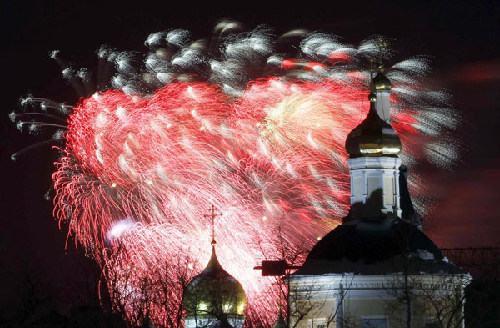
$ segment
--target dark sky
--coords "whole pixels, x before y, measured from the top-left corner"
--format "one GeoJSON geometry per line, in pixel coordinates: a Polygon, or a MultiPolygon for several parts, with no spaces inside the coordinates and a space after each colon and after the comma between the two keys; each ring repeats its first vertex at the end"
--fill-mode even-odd
{"type": "Polygon", "coordinates": [[[47,55],[50,50],[61,49],[64,58],[89,68],[95,67],[95,50],[104,43],[125,50],[144,50],[143,43],[149,33],[174,28],[187,28],[197,37],[208,37],[215,23],[222,18],[233,18],[252,28],[265,22],[282,32],[299,27],[336,33],[349,41],[356,42],[377,32],[394,39],[400,58],[416,55],[427,55],[432,59],[435,83],[453,93],[455,107],[465,116],[465,123],[456,136],[464,150],[461,163],[451,171],[426,170],[430,188],[439,197],[433,211],[426,216],[426,231],[440,247],[498,246],[500,231],[500,198],[498,190],[500,183],[500,41],[500,9],[496,1],[451,1],[351,2],[339,3],[335,1],[274,4],[238,1],[230,4],[205,2],[202,6],[189,1],[163,1],[107,2],[103,4],[92,1],[4,1],[0,5],[2,100],[0,119],[2,180],[0,234],[0,280],[13,288],[0,288],[0,310],[0,319],[11,314],[3,304],[16,304],[18,288],[30,276],[43,282],[54,298],[62,299],[65,287],[84,276],[80,271],[88,269],[89,263],[80,264],[82,256],[71,248],[65,250],[65,233],[60,231],[51,216],[52,205],[42,198],[50,184],[50,176],[56,156],[48,147],[37,148],[15,162],[10,161],[10,154],[37,141],[36,137],[20,134],[6,116],[18,106],[18,100],[27,93],[73,104],[79,100],[70,87],[61,77],[59,67],[47,55]]]}

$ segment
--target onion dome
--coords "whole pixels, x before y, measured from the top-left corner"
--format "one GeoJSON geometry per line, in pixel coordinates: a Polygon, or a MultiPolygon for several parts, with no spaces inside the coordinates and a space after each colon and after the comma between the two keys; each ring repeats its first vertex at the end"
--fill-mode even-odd
{"type": "Polygon", "coordinates": [[[401,140],[392,126],[380,118],[376,111],[375,105],[376,99],[375,94],[370,94],[369,98],[370,102],[370,109],[366,118],[354,129],[348,134],[346,141],[346,149],[350,158],[365,157],[379,157],[383,156],[390,157],[398,157],[402,148],[401,140]]]}
{"type": "Polygon", "coordinates": [[[411,274],[430,273],[461,273],[465,271],[445,259],[437,247],[425,234],[412,224],[398,218],[390,219],[385,216],[385,220],[374,220],[366,219],[353,221],[338,226],[319,241],[313,248],[301,268],[294,275],[301,275],[341,274],[347,272],[372,275],[406,272],[411,274]]]}
{"type": "Polygon", "coordinates": [[[243,289],[240,283],[226,271],[222,267],[217,258],[214,243],[212,246],[212,255],[205,269],[190,282],[186,288],[183,295],[183,305],[187,312],[187,316],[208,316],[220,319],[224,316],[230,317],[233,316],[242,316],[246,306],[246,297],[243,289]]]}
{"type": "Polygon", "coordinates": [[[376,76],[373,78],[372,85],[372,92],[390,92],[392,88],[392,84],[390,80],[381,72],[378,72],[376,76]]]}

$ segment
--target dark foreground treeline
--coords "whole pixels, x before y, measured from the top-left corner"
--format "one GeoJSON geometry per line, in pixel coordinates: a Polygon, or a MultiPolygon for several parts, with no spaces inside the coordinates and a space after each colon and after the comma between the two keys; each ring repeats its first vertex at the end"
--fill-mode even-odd
{"type": "MultiPolygon", "coordinates": [[[[0,327],[33,328],[84,328],[88,327],[103,328],[126,328],[127,326],[119,313],[113,313],[104,309],[98,305],[82,305],[74,308],[64,315],[51,306],[49,300],[41,298],[40,295],[33,294],[19,303],[15,313],[6,313],[2,309],[2,321],[0,323],[0,327]]],[[[475,280],[466,288],[466,295],[467,299],[465,308],[466,328],[496,328],[500,327],[500,280],[475,280]]]]}

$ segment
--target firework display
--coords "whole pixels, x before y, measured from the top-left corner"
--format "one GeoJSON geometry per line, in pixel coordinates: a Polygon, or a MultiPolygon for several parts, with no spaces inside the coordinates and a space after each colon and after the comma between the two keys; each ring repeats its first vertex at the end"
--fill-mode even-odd
{"type": "MultiPolygon", "coordinates": [[[[277,318],[279,292],[274,278],[264,277],[252,268],[265,259],[285,259],[299,266],[316,241],[335,227],[348,210],[349,184],[344,144],[346,135],[363,120],[368,110],[369,59],[383,54],[385,58],[395,57],[392,51],[377,44],[377,38],[371,38],[355,46],[345,44],[337,36],[295,30],[277,38],[268,27],[260,27],[250,32],[242,32],[238,23],[226,21],[218,24],[210,41],[191,40],[188,30],[174,30],[153,34],[144,42],[149,51],[143,55],[116,51],[104,46],[99,51],[98,79],[93,79],[87,70],[74,71],[54,52],[50,53],[62,66],[64,75],[84,97],[74,108],[34,97],[23,99],[24,105],[39,104],[45,116],[40,120],[28,111],[10,114],[18,126],[28,125],[31,132],[43,126],[55,128],[54,139],[65,140],[54,174],[54,214],[60,224],[102,267],[114,306],[134,322],[147,310],[156,325],[178,326],[183,286],[206,265],[210,256],[210,223],[204,216],[213,204],[221,214],[216,221],[217,254],[221,265],[242,284],[248,297],[247,325],[262,323],[268,325],[277,318]],[[287,42],[300,49],[300,53],[280,52],[287,42]],[[67,125],[58,122],[61,113],[67,115],[67,125]],[[110,62],[115,70],[108,84],[110,62]]],[[[457,157],[456,147],[448,135],[459,122],[459,117],[447,104],[447,94],[424,88],[423,80],[429,69],[426,59],[417,57],[399,62],[385,69],[393,84],[392,105],[392,123],[403,142],[403,162],[409,166],[423,159],[440,166],[451,166],[457,157]]],[[[421,183],[413,176],[409,185],[418,197],[421,183]]],[[[416,204],[420,212],[426,209],[417,197],[416,204]]]]}

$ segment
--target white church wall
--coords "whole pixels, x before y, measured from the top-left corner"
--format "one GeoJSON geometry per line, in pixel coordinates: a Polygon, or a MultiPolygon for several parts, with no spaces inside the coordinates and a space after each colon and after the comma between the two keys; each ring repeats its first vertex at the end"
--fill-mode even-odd
{"type": "MultiPolygon", "coordinates": [[[[407,311],[405,292],[409,292],[411,305],[411,319],[413,327],[425,327],[425,324],[437,320],[451,324],[451,327],[460,327],[463,320],[461,308],[463,304],[463,290],[467,284],[467,275],[448,275],[436,274],[406,275],[402,274],[382,275],[371,275],[333,274],[317,276],[295,276],[291,279],[290,288],[291,328],[319,328],[325,323],[325,328],[337,328],[362,327],[367,318],[386,318],[387,328],[398,327],[406,327],[407,311]]],[[[381,324],[382,320],[378,320],[376,324],[381,324]]]]}

